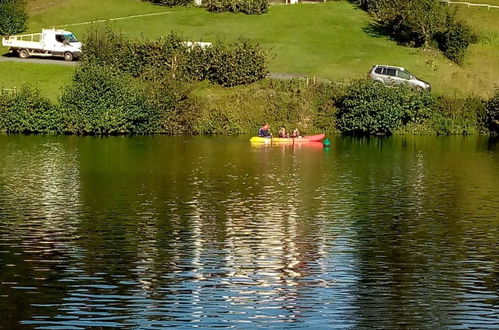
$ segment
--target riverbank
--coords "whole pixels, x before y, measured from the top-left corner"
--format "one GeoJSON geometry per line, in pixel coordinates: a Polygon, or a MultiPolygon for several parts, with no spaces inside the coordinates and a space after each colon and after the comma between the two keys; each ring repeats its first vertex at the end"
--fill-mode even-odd
{"type": "Polygon", "coordinates": [[[493,121],[497,119],[499,94],[489,100],[476,97],[439,96],[402,89],[385,88],[367,81],[353,81],[344,85],[306,80],[293,80],[287,81],[268,79],[253,84],[227,88],[206,81],[188,84],[171,82],[171,85],[157,87],[170,91],[167,95],[146,96],[143,88],[113,76],[112,86],[108,80],[100,80],[86,84],[88,90],[76,87],[82,94],[76,95],[66,93],[59,101],[54,102],[40,94],[36,89],[25,87],[15,92],[3,92],[0,102],[0,131],[11,134],[150,134],[217,134],[226,135],[255,133],[262,122],[269,122],[275,131],[282,126],[292,129],[296,127],[307,133],[321,132],[357,134],[389,134],[462,135],[494,133],[493,121]],[[75,107],[68,106],[72,96],[79,100],[75,107]],[[82,112],[80,108],[87,104],[91,112],[82,112]]]}

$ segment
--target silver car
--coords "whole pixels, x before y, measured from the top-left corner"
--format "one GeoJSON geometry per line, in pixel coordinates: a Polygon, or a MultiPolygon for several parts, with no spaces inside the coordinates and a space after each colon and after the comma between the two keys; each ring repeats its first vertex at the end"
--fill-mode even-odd
{"type": "Polygon", "coordinates": [[[370,69],[368,76],[371,79],[382,83],[386,86],[395,86],[403,84],[406,84],[413,87],[418,90],[431,90],[431,85],[424,81],[419,79],[409,72],[402,67],[398,67],[385,65],[375,65],[370,69]]]}

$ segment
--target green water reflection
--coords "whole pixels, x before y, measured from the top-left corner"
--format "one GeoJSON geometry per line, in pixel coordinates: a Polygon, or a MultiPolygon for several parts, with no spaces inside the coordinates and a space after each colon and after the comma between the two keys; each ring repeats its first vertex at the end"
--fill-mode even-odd
{"type": "Polygon", "coordinates": [[[450,137],[334,138],[332,147],[326,150],[319,146],[253,147],[246,137],[124,137],[106,138],[0,136],[0,328],[35,327],[192,327],[281,327],[426,328],[492,327],[498,323],[499,157],[497,139],[482,137],[450,137]]]}

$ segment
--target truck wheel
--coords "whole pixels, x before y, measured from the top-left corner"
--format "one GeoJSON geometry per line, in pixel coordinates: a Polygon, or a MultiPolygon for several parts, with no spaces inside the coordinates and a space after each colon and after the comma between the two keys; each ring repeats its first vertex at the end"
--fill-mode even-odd
{"type": "Polygon", "coordinates": [[[24,49],[22,49],[18,51],[18,54],[19,58],[24,59],[30,58],[28,57],[30,56],[28,50],[24,49]]]}
{"type": "Polygon", "coordinates": [[[72,61],[73,59],[73,54],[71,52],[68,52],[64,53],[64,60],[67,61],[72,61]]]}

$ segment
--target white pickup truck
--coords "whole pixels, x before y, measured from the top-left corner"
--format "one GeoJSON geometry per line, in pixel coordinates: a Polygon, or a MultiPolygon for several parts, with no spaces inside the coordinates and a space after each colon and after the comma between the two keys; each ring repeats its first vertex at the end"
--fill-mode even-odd
{"type": "Polygon", "coordinates": [[[74,34],[68,31],[52,29],[43,29],[41,33],[9,36],[2,38],[2,45],[10,48],[10,52],[17,53],[19,57],[24,59],[33,56],[41,56],[48,57],[53,56],[58,57],[62,57],[67,61],[71,61],[81,55],[81,51],[82,43],[78,41],[74,34]]]}

